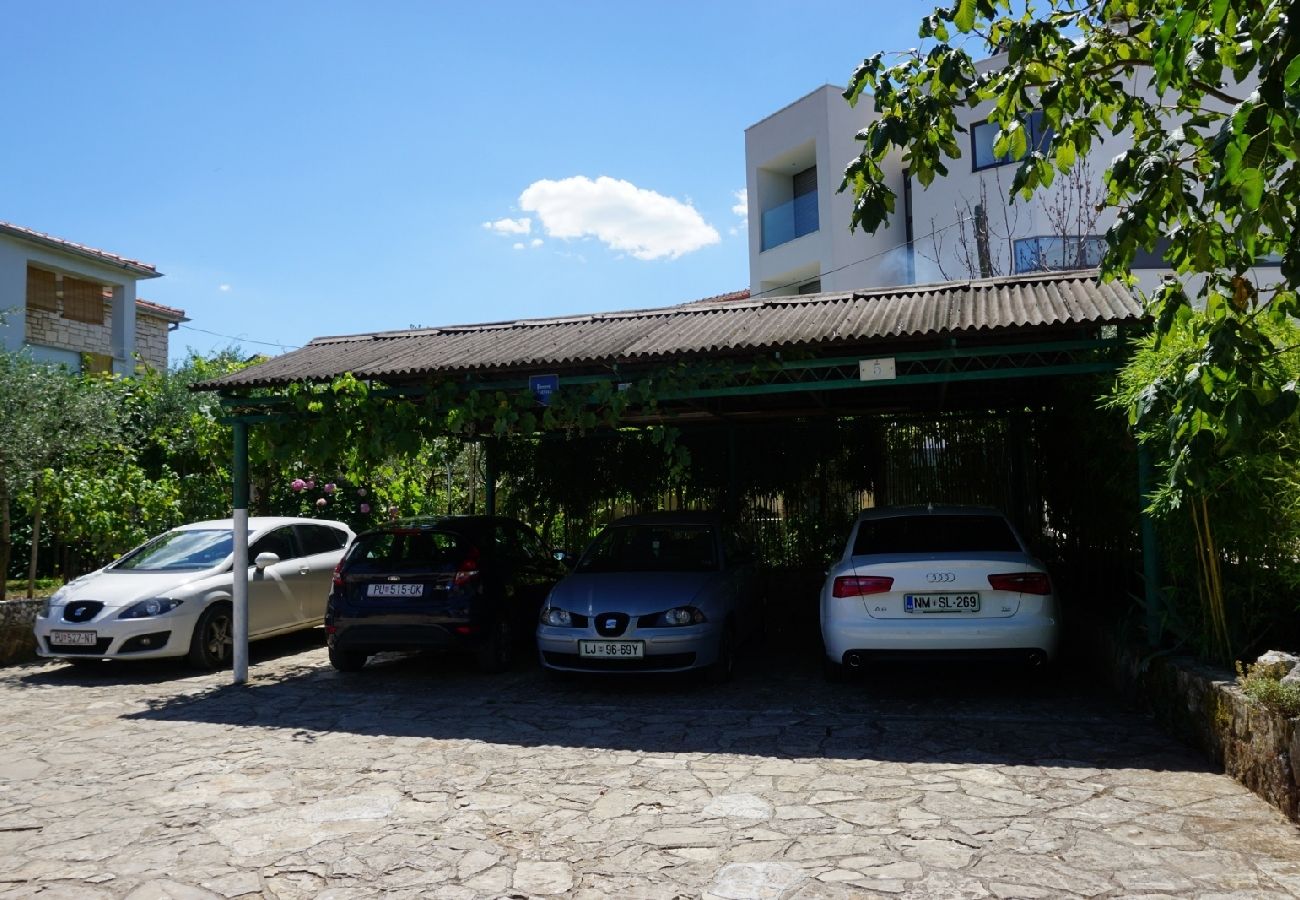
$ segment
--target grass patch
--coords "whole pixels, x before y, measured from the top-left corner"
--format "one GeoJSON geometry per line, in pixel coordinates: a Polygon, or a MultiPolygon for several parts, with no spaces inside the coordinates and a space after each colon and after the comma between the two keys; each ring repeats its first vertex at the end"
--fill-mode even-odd
{"type": "Polygon", "coordinates": [[[1292,683],[1284,683],[1252,665],[1244,669],[1239,661],[1237,667],[1238,675],[1237,682],[1247,697],[1289,718],[1300,716],[1300,684],[1292,683]]]}
{"type": "MultiPolygon", "coordinates": [[[[63,580],[58,578],[38,578],[35,583],[34,598],[44,598],[50,596],[63,585],[63,580]]],[[[11,599],[25,599],[28,583],[26,579],[6,580],[6,598],[11,599]]]]}

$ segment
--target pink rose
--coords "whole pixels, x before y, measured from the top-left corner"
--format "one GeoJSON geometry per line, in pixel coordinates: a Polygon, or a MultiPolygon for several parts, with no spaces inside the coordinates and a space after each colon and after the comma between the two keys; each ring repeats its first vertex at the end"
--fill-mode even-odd
{"type": "Polygon", "coordinates": [[[307,486],[306,482],[301,479],[294,479],[290,485],[291,489],[295,492],[300,492],[307,486]]]}
{"type": "Polygon", "coordinates": [[[365,497],[367,494],[367,490],[363,487],[357,489],[357,496],[361,497],[365,497]]]}
{"type": "Polygon", "coordinates": [[[326,483],[322,489],[326,495],[334,493],[336,489],[336,485],[333,483],[326,483]]]}
{"type": "Polygon", "coordinates": [[[359,509],[360,513],[364,514],[368,514],[371,510],[370,504],[364,502],[360,504],[359,509]]]}
{"type": "Polygon", "coordinates": [[[305,482],[305,488],[311,490],[309,489],[314,489],[315,485],[314,479],[307,479],[305,482]]]}
{"type": "Polygon", "coordinates": [[[327,500],[323,497],[316,499],[315,505],[319,508],[324,508],[327,504],[327,500]]]}

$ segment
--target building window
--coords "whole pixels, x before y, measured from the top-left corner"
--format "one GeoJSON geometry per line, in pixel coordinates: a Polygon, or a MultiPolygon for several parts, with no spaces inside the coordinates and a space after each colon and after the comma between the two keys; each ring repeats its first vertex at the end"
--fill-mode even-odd
{"type": "Polygon", "coordinates": [[[62,282],[63,308],[63,318],[85,323],[96,324],[104,324],[104,288],[100,284],[64,275],[62,282]]]}
{"type": "Polygon", "coordinates": [[[1039,236],[1016,240],[1014,244],[1016,273],[1094,268],[1098,266],[1106,249],[1105,237],[1098,235],[1086,235],[1081,237],[1039,236]]]}
{"type": "Polygon", "coordinates": [[[819,229],[817,171],[815,165],[795,174],[792,178],[791,200],[763,213],[762,218],[762,251],[778,246],[819,229]]]}
{"type": "Polygon", "coordinates": [[[798,286],[797,291],[798,295],[819,293],[822,289],[820,279],[814,279],[798,286]]]}
{"type": "Polygon", "coordinates": [[[29,309],[34,309],[58,312],[59,308],[58,295],[59,288],[57,275],[52,272],[28,266],[27,270],[26,293],[26,304],[29,309]]]}
{"type": "MultiPolygon", "coordinates": [[[[1000,127],[997,123],[981,122],[971,125],[972,155],[972,171],[1004,165],[1017,161],[1008,154],[1000,157],[996,156],[993,149],[1000,127]]],[[[1022,125],[1026,130],[1027,145],[1030,151],[1037,150],[1045,153],[1050,149],[1053,133],[1051,128],[1039,110],[1021,118],[1022,125]]]]}

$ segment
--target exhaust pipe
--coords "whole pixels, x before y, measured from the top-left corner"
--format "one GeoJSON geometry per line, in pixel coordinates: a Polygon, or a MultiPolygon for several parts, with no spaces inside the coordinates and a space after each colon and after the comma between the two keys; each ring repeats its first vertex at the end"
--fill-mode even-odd
{"type": "Polygon", "coordinates": [[[863,662],[861,654],[855,650],[845,655],[845,660],[848,666],[855,669],[860,668],[863,662]]]}

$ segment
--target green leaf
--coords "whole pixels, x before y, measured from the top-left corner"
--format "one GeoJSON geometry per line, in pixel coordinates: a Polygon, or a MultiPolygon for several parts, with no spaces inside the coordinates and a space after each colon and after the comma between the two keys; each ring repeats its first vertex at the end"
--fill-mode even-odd
{"type": "Polygon", "coordinates": [[[954,13],[953,24],[961,33],[969,33],[974,27],[976,16],[976,0],[959,0],[954,13]]]}

